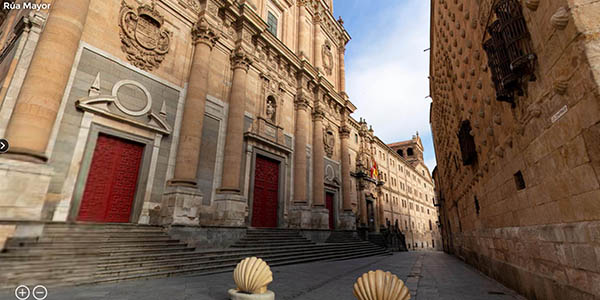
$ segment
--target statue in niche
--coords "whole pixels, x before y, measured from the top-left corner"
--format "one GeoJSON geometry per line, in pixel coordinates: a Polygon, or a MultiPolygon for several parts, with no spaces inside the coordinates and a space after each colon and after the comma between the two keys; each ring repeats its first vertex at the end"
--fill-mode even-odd
{"type": "Polygon", "coordinates": [[[269,96],[267,99],[266,106],[266,118],[270,121],[274,123],[275,123],[276,113],[276,102],[274,97],[273,96],[269,96]]]}
{"type": "Polygon", "coordinates": [[[332,129],[330,125],[325,130],[323,138],[324,138],[324,144],[325,150],[327,157],[332,158],[334,150],[335,142],[335,137],[332,129]]]}

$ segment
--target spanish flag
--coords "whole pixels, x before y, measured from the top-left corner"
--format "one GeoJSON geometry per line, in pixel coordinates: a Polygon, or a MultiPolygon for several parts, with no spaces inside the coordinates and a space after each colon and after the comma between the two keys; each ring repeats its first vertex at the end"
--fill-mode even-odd
{"type": "Polygon", "coordinates": [[[373,160],[373,165],[370,171],[371,173],[371,177],[375,179],[378,179],[378,168],[375,160],[373,160]]]}

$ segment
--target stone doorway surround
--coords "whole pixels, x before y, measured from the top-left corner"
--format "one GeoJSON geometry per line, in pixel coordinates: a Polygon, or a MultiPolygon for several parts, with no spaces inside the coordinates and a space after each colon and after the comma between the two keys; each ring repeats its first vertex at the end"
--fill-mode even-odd
{"type": "Polygon", "coordinates": [[[145,187],[147,185],[149,174],[149,170],[151,163],[153,139],[117,130],[98,124],[91,124],[90,132],[85,146],[85,150],[83,155],[79,172],[70,205],[70,210],[66,221],[76,221],[78,216],[90,169],[93,155],[98,137],[101,133],[108,135],[142,144],[144,148],[141,163],[139,170],[137,185],[135,195],[133,201],[129,223],[138,223],[141,214],[144,201],[145,187]]]}
{"type": "Polygon", "coordinates": [[[288,158],[272,153],[267,150],[262,149],[255,145],[253,147],[252,145],[249,177],[248,194],[248,216],[245,224],[250,227],[252,218],[254,198],[255,171],[256,165],[256,159],[257,155],[276,161],[279,165],[278,195],[277,216],[277,227],[284,227],[285,224],[284,219],[285,211],[287,207],[285,203],[286,181],[287,168],[288,158]]]}
{"type": "MultiPolygon", "coordinates": [[[[144,144],[144,149],[130,223],[148,224],[151,207],[150,199],[157,167],[157,160],[163,139],[177,131],[172,129],[170,123],[166,122],[164,113],[165,105],[164,99],[153,99],[152,94],[148,91],[148,87],[137,81],[125,79],[115,83],[112,87],[112,93],[104,94],[100,88],[101,77],[107,75],[99,71],[94,81],[90,83],[87,97],[76,100],[74,104],[83,114],[74,146],[74,150],[63,185],[59,200],[53,214],[52,221],[75,221],[77,216],[82,195],[97,137],[100,132],[144,144]],[[137,86],[146,96],[146,106],[140,111],[131,111],[122,105],[117,94],[120,87],[126,85],[137,86]],[[142,113],[150,115],[149,122],[140,122],[134,117],[142,113]],[[114,105],[123,115],[119,115],[107,108],[114,105]],[[162,107],[158,113],[158,106],[150,107],[153,102],[162,103],[162,107]]],[[[84,52],[89,52],[109,61],[117,66],[128,70],[148,79],[159,83],[180,93],[180,88],[145,71],[140,70],[101,50],[82,42],[76,57],[72,71],[55,125],[52,132],[52,137],[48,147],[50,152],[54,148],[66,105],[73,104],[69,100],[70,92],[74,84],[75,75],[84,52]]],[[[178,118],[173,122],[177,124],[178,118]]],[[[179,102],[183,101],[180,96],[179,102]]]]}
{"type": "Polygon", "coordinates": [[[332,230],[338,229],[340,226],[340,220],[339,222],[340,214],[340,205],[341,201],[339,196],[340,194],[338,189],[333,189],[329,187],[325,186],[325,198],[327,198],[327,194],[331,194],[333,199],[332,203],[333,213],[333,218],[334,222],[333,226],[328,227],[332,230]]]}

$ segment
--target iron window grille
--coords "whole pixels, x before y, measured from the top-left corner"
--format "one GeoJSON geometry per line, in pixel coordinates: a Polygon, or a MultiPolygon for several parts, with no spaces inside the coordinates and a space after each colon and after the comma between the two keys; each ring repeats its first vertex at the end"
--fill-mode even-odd
{"type": "Polygon", "coordinates": [[[531,37],[527,27],[520,2],[516,0],[501,0],[495,4],[493,9],[497,19],[487,27],[490,38],[482,44],[488,56],[488,63],[497,94],[497,100],[508,102],[514,105],[514,92],[518,95],[523,95],[523,83],[525,79],[532,81],[536,80],[534,72],[536,57],[531,44],[531,37]]]}

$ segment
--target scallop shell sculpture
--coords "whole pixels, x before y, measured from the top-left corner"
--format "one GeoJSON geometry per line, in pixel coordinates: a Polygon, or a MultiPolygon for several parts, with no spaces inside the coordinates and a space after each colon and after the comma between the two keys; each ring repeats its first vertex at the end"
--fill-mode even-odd
{"type": "Polygon", "coordinates": [[[255,257],[248,257],[239,262],[235,268],[233,276],[238,290],[244,292],[252,294],[262,294],[267,292],[267,285],[273,281],[272,272],[266,262],[259,258],[255,257]]]}
{"type": "Polygon", "coordinates": [[[526,0],[525,4],[530,10],[535,11],[538,9],[540,2],[540,0],[526,0]]]}
{"type": "Polygon", "coordinates": [[[401,280],[395,275],[389,272],[385,272],[381,270],[374,271],[370,271],[359,277],[354,285],[354,289],[353,291],[356,298],[360,300],[406,300],[410,299],[410,294],[408,289],[402,280],[401,280]]]}
{"type": "Polygon", "coordinates": [[[565,29],[569,21],[569,12],[567,7],[561,6],[555,13],[551,18],[551,22],[554,27],[559,30],[561,30],[565,29]]]}

